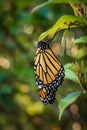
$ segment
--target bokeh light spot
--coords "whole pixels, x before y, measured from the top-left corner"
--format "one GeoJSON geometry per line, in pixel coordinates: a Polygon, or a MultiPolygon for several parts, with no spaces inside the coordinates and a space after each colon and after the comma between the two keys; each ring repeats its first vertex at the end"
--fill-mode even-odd
{"type": "Polygon", "coordinates": [[[81,126],[79,122],[74,122],[72,126],[72,129],[75,130],[81,130],[81,126]]]}
{"type": "Polygon", "coordinates": [[[30,106],[26,109],[26,111],[27,113],[32,116],[36,114],[36,110],[34,106],[32,105],[30,106]]]}
{"type": "Polygon", "coordinates": [[[73,114],[78,114],[79,109],[78,108],[78,107],[75,103],[70,105],[70,110],[72,113],[73,114]]]}
{"type": "Polygon", "coordinates": [[[10,62],[7,58],[3,57],[0,57],[0,66],[5,69],[9,69],[10,67],[10,62]]]}
{"type": "Polygon", "coordinates": [[[23,32],[25,32],[27,34],[31,35],[33,33],[34,27],[33,25],[27,25],[27,23],[24,27],[23,32]]]}

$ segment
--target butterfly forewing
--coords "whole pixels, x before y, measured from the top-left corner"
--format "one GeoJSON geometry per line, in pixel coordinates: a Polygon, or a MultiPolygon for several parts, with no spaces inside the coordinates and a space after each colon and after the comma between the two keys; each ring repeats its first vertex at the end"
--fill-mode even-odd
{"type": "Polygon", "coordinates": [[[34,70],[36,78],[36,82],[38,87],[38,92],[43,103],[46,104],[50,104],[54,102],[55,98],[55,92],[56,92],[59,85],[63,82],[64,74],[64,69],[60,62],[56,57],[51,49],[47,46],[46,47],[46,43],[42,42],[42,44],[41,42],[36,52],[36,55],[34,63],[34,70]]]}
{"type": "Polygon", "coordinates": [[[47,71],[49,74],[53,82],[54,79],[55,81],[55,75],[53,71],[52,71],[50,67],[49,68],[48,66],[47,71]]]}
{"type": "Polygon", "coordinates": [[[46,68],[47,70],[45,61],[44,57],[44,53],[41,53],[40,61],[40,65],[41,65],[44,72],[46,72],[46,68]]]}

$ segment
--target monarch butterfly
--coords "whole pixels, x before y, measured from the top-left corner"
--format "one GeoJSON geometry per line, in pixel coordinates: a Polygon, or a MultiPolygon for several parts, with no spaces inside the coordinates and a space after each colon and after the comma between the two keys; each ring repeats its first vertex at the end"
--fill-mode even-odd
{"type": "Polygon", "coordinates": [[[44,104],[53,104],[55,100],[55,92],[56,92],[58,87],[60,86],[63,81],[65,75],[64,73],[64,69],[62,65],[59,60],[58,60],[53,52],[49,47],[49,42],[50,40],[46,42],[42,41],[38,43],[38,47],[36,53],[34,61],[34,71],[36,79],[36,83],[38,88],[38,92],[40,96],[40,98],[44,104]]]}

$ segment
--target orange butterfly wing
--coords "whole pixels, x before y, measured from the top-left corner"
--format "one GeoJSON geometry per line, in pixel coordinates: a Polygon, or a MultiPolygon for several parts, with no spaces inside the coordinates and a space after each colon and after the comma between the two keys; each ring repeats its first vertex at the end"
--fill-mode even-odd
{"type": "Polygon", "coordinates": [[[60,62],[56,57],[53,52],[50,48],[45,49],[42,51],[39,47],[36,52],[36,54],[34,64],[34,70],[36,78],[36,83],[38,87],[38,91],[42,101],[43,101],[44,104],[53,103],[55,99],[55,93],[60,84],[63,82],[64,74],[64,69],[60,62]]]}

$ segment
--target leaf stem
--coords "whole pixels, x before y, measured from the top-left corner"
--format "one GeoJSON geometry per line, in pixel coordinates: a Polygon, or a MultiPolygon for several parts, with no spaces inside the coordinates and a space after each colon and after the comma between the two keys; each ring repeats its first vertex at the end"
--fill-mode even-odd
{"type": "Polygon", "coordinates": [[[51,3],[52,2],[48,1],[44,3],[37,6],[30,11],[32,14],[34,13],[39,9],[51,3]]]}

